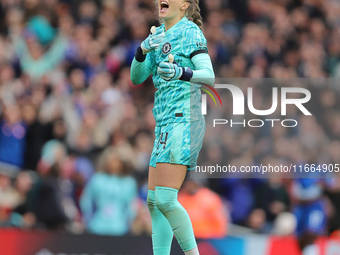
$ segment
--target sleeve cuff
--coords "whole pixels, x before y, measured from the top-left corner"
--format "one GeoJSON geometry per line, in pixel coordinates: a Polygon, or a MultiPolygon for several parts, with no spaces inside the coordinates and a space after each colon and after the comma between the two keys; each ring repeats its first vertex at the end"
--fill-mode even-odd
{"type": "Polygon", "coordinates": [[[181,78],[180,76],[180,80],[184,81],[188,81],[188,83],[191,79],[193,75],[193,71],[189,67],[185,68],[182,67],[183,72],[181,78]]]}
{"type": "Polygon", "coordinates": [[[140,45],[136,50],[135,55],[135,59],[139,62],[144,62],[144,61],[146,57],[146,55],[144,55],[142,49],[140,45]]]}
{"type": "Polygon", "coordinates": [[[191,53],[190,55],[190,59],[199,54],[204,53],[208,53],[208,51],[206,50],[198,50],[196,51],[191,53]]]}

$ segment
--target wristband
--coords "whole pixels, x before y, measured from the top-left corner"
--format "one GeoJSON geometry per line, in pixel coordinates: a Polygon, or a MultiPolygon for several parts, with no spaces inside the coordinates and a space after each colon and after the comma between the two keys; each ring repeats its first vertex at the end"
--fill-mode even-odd
{"type": "Polygon", "coordinates": [[[137,46],[139,47],[136,49],[135,55],[135,59],[139,62],[144,62],[144,61],[146,57],[147,56],[143,54],[143,50],[142,50],[141,46],[137,46]]]}
{"type": "Polygon", "coordinates": [[[191,79],[193,75],[193,70],[192,72],[191,68],[187,67],[187,68],[182,67],[182,75],[179,79],[183,81],[188,81],[188,83],[191,79]]]}

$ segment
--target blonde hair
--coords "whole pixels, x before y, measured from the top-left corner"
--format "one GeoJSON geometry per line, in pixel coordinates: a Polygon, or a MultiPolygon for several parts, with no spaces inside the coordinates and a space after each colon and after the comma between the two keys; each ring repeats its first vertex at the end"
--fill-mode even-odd
{"type": "Polygon", "coordinates": [[[106,148],[99,157],[98,161],[97,162],[97,170],[100,172],[108,172],[107,165],[110,159],[114,157],[118,159],[122,162],[123,166],[120,173],[118,174],[124,176],[129,174],[132,168],[132,166],[131,162],[123,156],[123,151],[122,151],[117,147],[111,146],[107,148],[106,148]]]}
{"type": "Polygon", "coordinates": [[[202,22],[202,18],[200,13],[199,0],[184,0],[190,4],[186,11],[186,15],[188,18],[192,18],[192,21],[202,30],[203,23],[202,22]]]}

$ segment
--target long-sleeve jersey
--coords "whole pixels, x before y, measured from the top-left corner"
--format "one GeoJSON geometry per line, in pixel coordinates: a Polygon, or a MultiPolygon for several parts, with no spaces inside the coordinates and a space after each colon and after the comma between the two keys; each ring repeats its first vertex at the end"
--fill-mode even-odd
{"type": "MultiPolygon", "coordinates": [[[[165,32],[165,37],[159,47],[147,54],[146,58],[143,62],[139,62],[134,58],[131,68],[131,79],[134,84],[141,84],[151,73],[153,76],[153,82],[156,89],[153,113],[158,126],[164,125],[168,123],[179,122],[187,122],[197,120],[204,118],[201,113],[201,94],[199,82],[211,85],[214,83],[214,74],[210,58],[208,54],[207,42],[200,28],[194,23],[183,17],[179,22],[165,32]],[[168,62],[168,55],[172,53],[177,64],[182,67],[190,67],[193,71],[193,76],[190,82],[180,80],[164,81],[157,72],[157,68],[160,62],[168,62]]],[[[163,24],[158,29],[165,29],[163,24]]]]}

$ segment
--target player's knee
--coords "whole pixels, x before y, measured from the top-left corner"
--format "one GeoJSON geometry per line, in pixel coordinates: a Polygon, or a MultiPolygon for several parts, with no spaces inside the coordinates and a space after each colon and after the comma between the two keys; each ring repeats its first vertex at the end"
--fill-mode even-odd
{"type": "Polygon", "coordinates": [[[155,200],[151,198],[148,196],[146,202],[147,200],[147,205],[149,209],[150,212],[155,210],[156,205],[155,200]]]}
{"type": "Polygon", "coordinates": [[[152,212],[156,209],[155,194],[154,194],[155,192],[151,190],[149,190],[148,193],[146,203],[147,201],[147,205],[149,209],[150,213],[152,212]]]}
{"type": "Polygon", "coordinates": [[[163,197],[157,197],[156,195],[156,205],[159,210],[165,215],[169,212],[172,211],[175,206],[176,202],[177,201],[168,200],[161,198],[163,197]]]}
{"type": "Polygon", "coordinates": [[[163,215],[167,216],[167,214],[175,209],[179,206],[179,202],[177,200],[177,196],[178,190],[176,189],[166,187],[162,187],[156,186],[155,189],[155,199],[157,208],[163,213],[163,215]]]}

